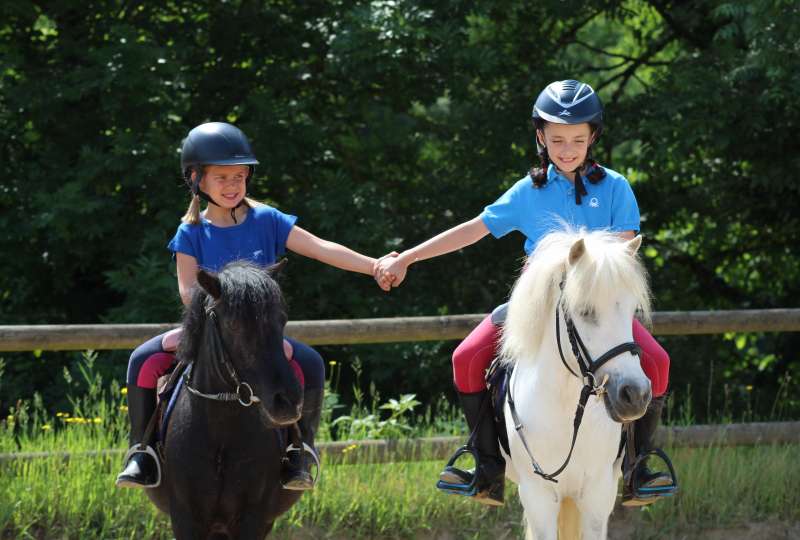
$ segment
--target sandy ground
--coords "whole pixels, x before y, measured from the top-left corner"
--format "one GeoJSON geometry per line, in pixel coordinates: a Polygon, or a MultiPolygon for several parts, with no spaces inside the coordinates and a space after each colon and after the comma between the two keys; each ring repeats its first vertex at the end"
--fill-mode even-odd
{"type": "MultiPolygon", "coordinates": [[[[746,524],[735,527],[704,529],[696,531],[652,531],[644,532],[641,525],[637,526],[636,515],[625,511],[618,511],[613,515],[609,528],[609,540],[772,540],[800,540],[800,522],[793,523],[773,521],[746,524]]],[[[474,535],[458,535],[441,531],[421,533],[416,540],[461,540],[465,538],[474,539],[474,535]]],[[[325,535],[325,531],[305,529],[291,536],[292,540],[315,540],[325,538],[329,540],[346,540],[346,536],[333,538],[325,535]]],[[[495,532],[481,536],[487,540],[517,540],[511,529],[500,526],[495,532]]],[[[375,537],[375,540],[391,540],[391,536],[375,537]]]]}

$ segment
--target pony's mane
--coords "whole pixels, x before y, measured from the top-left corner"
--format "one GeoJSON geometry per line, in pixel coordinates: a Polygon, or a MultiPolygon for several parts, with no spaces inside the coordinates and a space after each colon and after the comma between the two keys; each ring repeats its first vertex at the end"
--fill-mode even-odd
{"type": "MultiPolygon", "coordinates": [[[[258,336],[272,328],[279,322],[286,322],[286,309],[282,293],[278,284],[265,269],[246,261],[235,261],[226,265],[217,275],[220,282],[222,292],[218,303],[224,310],[226,319],[236,321],[240,335],[258,336]]],[[[184,330],[180,345],[179,355],[189,360],[195,360],[204,344],[203,336],[206,317],[205,309],[214,301],[207,292],[197,285],[194,290],[191,302],[185,311],[183,321],[184,330]]]]}
{"type": "Polygon", "coordinates": [[[634,298],[646,323],[650,320],[650,294],[646,272],[637,255],[631,252],[617,234],[606,230],[588,232],[584,228],[578,231],[566,228],[546,235],[528,259],[528,263],[514,286],[502,335],[501,357],[505,363],[514,363],[517,359],[533,357],[541,345],[545,329],[555,317],[555,305],[558,298],[560,281],[565,280],[562,300],[570,314],[612,302],[621,290],[628,291],[634,298]],[[571,247],[581,238],[585,243],[585,252],[576,265],[570,267],[568,260],[571,247]]]}

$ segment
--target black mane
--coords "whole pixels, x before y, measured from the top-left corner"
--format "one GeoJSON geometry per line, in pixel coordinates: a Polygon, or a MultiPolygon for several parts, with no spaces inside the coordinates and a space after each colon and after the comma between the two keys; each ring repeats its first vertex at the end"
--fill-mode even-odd
{"type": "Polygon", "coordinates": [[[204,328],[207,317],[206,308],[216,304],[223,313],[226,321],[233,321],[239,335],[260,336],[274,328],[282,328],[287,316],[283,296],[277,283],[269,274],[269,270],[246,261],[235,261],[226,265],[217,276],[221,285],[221,297],[216,300],[198,285],[195,287],[190,305],[186,308],[183,319],[184,330],[180,345],[179,356],[190,361],[195,360],[204,344],[204,328]]]}

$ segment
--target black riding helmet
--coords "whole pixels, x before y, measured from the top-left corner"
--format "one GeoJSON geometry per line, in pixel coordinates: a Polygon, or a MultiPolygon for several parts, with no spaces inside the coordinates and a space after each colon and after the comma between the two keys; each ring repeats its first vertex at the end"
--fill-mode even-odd
{"type": "MultiPolygon", "coordinates": [[[[589,123],[594,133],[592,144],[598,140],[603,128],[603,107],[599,97],[590,85],[572,79],[552,82],[540,93],[535,102],[532,111],[532,120],[536,130],[543,130],[546,122],[562,124],[574,124],[589,123]]],[[[546,181],[546,173],[549,160],[546,147],[542,146],[537,136],[536,141],[539,154],[542,159],[542,167],[540,172],[534,179],[535,186],[542,186],[546,181]]],[[[579,173],[576,177],[576,188],[575,192],[576,204],[580,205],[582,196],[587,194],[579,173]]],[[[598,165],[588,176],[589,181],[593,183],[600,181],[605,175],[605,171],[598,165]]],[[[586,162],[593,164],[590,147],[586,162]]]]}
{"type": "Polygon", "coordinates": [[[199,125],[191,130],[183,142],[181,152],[181,166],[183,177],[193,194],[197,195],[208,202],[220,206],[205,193],[201,191],[199,187],[203,172],[203,165],[249,165],[249,172],[246,180],[247,184],[254,173],[254,167],[258,162],[244,133],[236,127],[230,124],[222,122],[210,122],[199,125]],[[192,178],[192,172],[196,172],[194,182],[192,178]]]}
{"type": "Polygon", "coordinates": [[[597,137],[603,126],[603,107],[599,98],[590,85],[574,80],[566,80],[552,82],[540,93],[534,104],[532,114],[533,122],[537,129],[542,129],[544,122],[567,124],[573,124],[588,123],[593,126],[597,137]]]}

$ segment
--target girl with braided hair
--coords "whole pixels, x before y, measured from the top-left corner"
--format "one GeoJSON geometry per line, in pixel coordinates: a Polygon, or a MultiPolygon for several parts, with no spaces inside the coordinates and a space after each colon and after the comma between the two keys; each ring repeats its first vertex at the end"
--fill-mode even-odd
{"type": "MultiPolygon", "coordinates": [[[[411,264],[457,250],[475,243],[489,234],[501,237],[516,229],[525,236],[524,251],[529,255],[543,236],[565,222],[574,228],[607,229],[617,232],[621,239],[631,239],[639,232],[640,216],[636,199],[626,178],[613,170],[602,167],[591,158],[591,148],[601,134],[603,123],[603,109],[600,99],[590,85],[574,80],[552,82],[539,95],[534,104],[532,114],[541,166],[533,169],[478,216],[438,235],[399,255],[380,262],[377,279],[382,288],[400,286],[411,264]]],[[[497,350],[498,328],[490,315],[478,325],[452,354],[454,382],[471,432],[475,432],[473,449],[478,456],[476,469],[467,471],[451,466],[441,473],[439,486],[446,486],[446,491],[474,496],[477,501],[489,505],[503,505],[505,463],[499,450],[498,436],[492,414],[481,414],[487,394],[484,376],[497,350]],[[473,484],[477,474],[476,490],[465,488],[473,484]]],[[[668,379],[669,357],[642,325],[633,320],[633,337],[642,349],[642,367],[652,382],[653,401],[645,416],[636,421],[635,443],[637,454],[642,455],[648,453],[659,418],[668,379]]],[[[650,504],[660,495],[671,494],[666,488],[660,493],[657,487],[670,485],[669,475],[651,472],[643,459],[637,461],[637,469],[627,476],[647,489],[642,490],[624,489],[623,505],[650,504]]]]}

